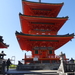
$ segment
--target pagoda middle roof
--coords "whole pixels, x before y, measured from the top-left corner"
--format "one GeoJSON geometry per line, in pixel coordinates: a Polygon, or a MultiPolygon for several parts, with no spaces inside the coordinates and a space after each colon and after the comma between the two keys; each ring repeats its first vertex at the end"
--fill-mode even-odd
{"type": "MultiPolygon", "coordinates": [[[[68,20],[68,17],[57,17],[57,18],[56,17],[55,18],[52,18],[52,17],[37,17],[37,16],[27,16],[27,15],[22,15],[21,13],[19,16],[20,16],[21,27],[23,31],[25,30],[26,26],[33,26],[34,23],[35,25],[38,24],[39,27],[42,23],[43,25],[51,25],[52,26],[52,28],[55,28],[56,33],[64,24],[68,20]],[[26,23],[26,22],[28,22],[26,23]],[[28,23],[29,23],[29,24],[28,23]],[[32,25],[31,24],[32,24],[32,25]]],[[[50,29],[52,31],[52,30],[50,29]]],[[[51,28],[51,27],[50,28],[51,28]]],[[[24,32],[23,33],[24,33],[24,32]]]]}
{"type": "Polygon", "coordinates": [[[2,36],[0,36],[0,48],[6,48],[10,45],[8,45],[2,41],[5,41],[2,39],[2,36]]]}
{"type": "Polygon", "coordinates": [[[41,10],[42,11],[43,10],[43,11],[50,11],[50,12],[56,11],[54,13],[55,18],[58,14],[64,3],[40,3],[40,2],[31,2],[31,1],[22,0],[22,5],[23,5],[23,12],[25,15],[26,11],[28,11],[30,8],[31,10],[41,10]],[[28,6],[29,9],[26,9],[27,8],[26,6],[28,6]],[[26,8],[25,8],[26,7],[26,8]]]}

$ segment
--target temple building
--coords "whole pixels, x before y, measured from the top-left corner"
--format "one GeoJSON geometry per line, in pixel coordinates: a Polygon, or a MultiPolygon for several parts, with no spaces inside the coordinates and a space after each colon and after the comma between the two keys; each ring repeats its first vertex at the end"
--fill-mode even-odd
{"type": "MultiPolygon", "coordinates": [[[[4,42],[3,36],[0,36],[0,49],[8,48],[10,46],[5,43],[4,42]]],[[[1,50],[0,55],[0,63],[1,65],[1,61],[4,59],[4,55],[5,57],[6,55],[3,50],[2,52],[1,50]]]]}
{"type": "Polygon", "coordinates": [[[0,48],[8,48],[10,46],[8,45],[7,44],[2,41],[4,41],[2,36],[0,36],[0,48]]]}
{"type": "MultiPolygon", "coordinates": [[[[7,60],[3,58],[5,57],[3,56],[7,56],[6,55],[3,50],[2,52],[1,50],[0,55],[0,74],[3,74],[3,62],[7,60]]],[[[4,42],[3,36],[0,36],[0,49],[8,48],[10,46],[5,43],[4,42]]]]}
{"type": "MultiPolygon", "coordinates": [[[[19,13],[20,23],[21,21],[21,27],[22,31],[20,32],[15,31],[17,32],[15,33],[19,44],[21,49],[27,51],[31,51],[32,55],[26,55],[25,53],[25,58],[22,60],[26,61],[24,62],[25,64],[30,63],[59,63],[60,57],[55,54],[55,52],[56,50],[64,45],[72,39],[74,38],[74,34],[72,33],[73,34],[58,35],[58,32],[68,19],[68,16],[64,17],[57,17],[64,3],[46,3],[38,2],[34,2],[23,0],[22,0],[23,12],[23,14],[19,13]]],[[[68,60],[68,58],[66,58],[66,55],[64,56],[65,60],[68,60]]]]}

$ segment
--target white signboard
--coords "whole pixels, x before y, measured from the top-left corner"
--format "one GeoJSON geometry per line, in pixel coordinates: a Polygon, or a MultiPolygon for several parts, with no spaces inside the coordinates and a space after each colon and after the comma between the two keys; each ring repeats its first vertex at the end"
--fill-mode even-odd
{"type": "Polygon", "coordinates": [[[38,61],[38,59],[39,58],[35,57],[34,56],[33,61],[38,61]]]}

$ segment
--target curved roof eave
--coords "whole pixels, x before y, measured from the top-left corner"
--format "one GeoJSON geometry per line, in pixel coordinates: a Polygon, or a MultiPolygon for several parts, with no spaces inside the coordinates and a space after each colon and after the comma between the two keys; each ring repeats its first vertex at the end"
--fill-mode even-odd
{"type": "Polygon", "coordinates": [[[64,17],[50,17],[38,16],[30,16],[19,13],[19,16],[28,17],[40,18],[44,18],[47,19],[45,18],[57,19],[65,19],[63,18],[67,19],[70,18],[68,16],[64,17]]]}
{"type": "Polygon", "coordinates": [[[6,48],[10,46],[8,45],[2,41],[4,41],[2,38],[4,37],[0,36],[0,46],[1,44],[0,48],[6,48]]]}
{"type": "Polygon", "coordinates": [[[65,2],[59,3],[45,3],[41,2],[41,3],[40,2],[36,2],[23,0],[22,1],[31,3],[43,4],[46,4],[51,5],[49,4],[54,5],[63,5],[64,3],[65,2]]]}
{"type": "Polygon", "coordinates": [[[46,37],[74,37],[74,33],[70,34],[62,35],[35,35],[29,34],[25,34],[21,32],[20,33],[16,31],[15,35],[16,33],[16,35],[29,36],[34,36],[41,37],[39,36],[46,37]]]}

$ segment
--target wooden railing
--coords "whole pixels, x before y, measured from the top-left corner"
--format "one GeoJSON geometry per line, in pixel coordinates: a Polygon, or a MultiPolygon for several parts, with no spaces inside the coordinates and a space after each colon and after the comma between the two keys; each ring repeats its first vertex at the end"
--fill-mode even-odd
{"type": "MultiPolygon", "coordinates": [[[[61,57],[57,55],[53,56],[55,55],[51,55],[45,58],[59,58],[61,57]]],[[[26,55],[26,58],[35,58],[31,55],[26,55]]],[[[42,57],[39,57],[37,54],[35,57],[40,58],[42,57]]]]}

